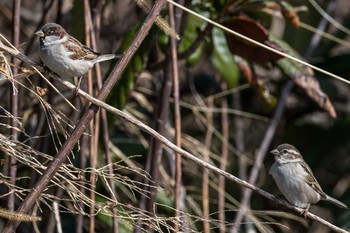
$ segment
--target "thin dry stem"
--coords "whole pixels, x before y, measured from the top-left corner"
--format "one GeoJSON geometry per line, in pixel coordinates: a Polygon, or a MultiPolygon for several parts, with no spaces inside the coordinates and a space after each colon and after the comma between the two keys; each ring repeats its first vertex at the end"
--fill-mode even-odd
{"type": "MultiPolygon", "coordinates": [[[[229,149],[228,151],[229,137],[229,128],[228,115],[225,111],[221,115],[221,120],[222,124],[221,127],[223,136],[223,140],[221,148],[222,152],[221,150],[222,155],[221,156],[220,169],[225,171],[228,161],[228,155],[229,149]]],[[[219,184],[218,195],[219,201],[218,205],[219,213],[219,223],[220,223],[219,227],[220,233],[224,233],[226,232],[226,228],[223,222],[225,222],[225,178],[221,176],[219,178],[219,184]]],[[[221,107],[226,110],[228,106],[226,98],[221,99],[221,107]]]]}
{"type": "MultiPolygon", "coordinates": [[[[105,109],[109,112],[135,125],[152,136],[156,138],[161,141],[164,145],[178,153],[182,155],[182,156],[195,162],[201,166],[205,167],[214,172],[219,174],[236,183],[242,186],[250,189],[254,191],[268,199],[277,203],[285,206],[301,214],[303,213],[303,209],[297,208],[282,200],[278,199],[273,195],[255,186],[228,173],[223,171],[209,163],[206,162],[194,155],[178,147],[172,143],[163,136],[159,134],[154,130],[148,126],[144,124],[130,115],[118,109],[116,109],[105,103],[104,102],[93,97],[84,92],[80,89],[78,92],[79,95],[87,99],[94,104],[100,107],[105,109]]],[[[338,227],[315,215],[311,213],[307,213],[306,217],[319,222],[327,226],[336,232],[346,232],[338,227]]],[[[19,58],[29,62],[31,65],[36,64],[30,62],[31,60],[18,52],[11,49],[6,46],[0,44],[0,49],[4,50],[14,56],[18,56],[19,58]]],[[[53,77],[60,81],[69,88],[73,90],[75,89],[75,86],[69,82],[61,79],[53,74],[49,74],[53,77]]]]}
{"type": "MultiPolygon", "coordinates": [[[[179,84],[178,63],[177,44],[175,39],[171,36],[170,41],[171,62],[173,81],[173,87],[174,109],[175,133],[175,145],[181,148],[181,140],[182,136],[181,129],[181,117],[180,106],[179,102],[180,102],[179,84]]],[[[182,174],[181,159],[181,155],[175,152],[175,165],[176,163],[175,176],[175,219],[180,219],[180,214],[182,199],[182,179],[181,181],[182,174]]],[[[170,21],[170,27],[174,29],[176,28],[176,24],[180,23],[181,17],[175,23],[174,8],[171,4],[168,4],[168,10],[170,21]]],[[[180,232],[178,226],[180,226],[179,221],[174,227],[176,232],[180,232]]]]}
{"type": "MultiPolygon", "coordinates": [[[[61,149],[55,157],[48,169],[46,169],[43,175],[37,183],[35,189],[27,196],[25,200],[19,208],[19,212],[27,212],[36,202],[43,191],[59,169],[62,164],[66,159],[73,147],[77,142],[83,133],[85,129],[87,124],[90,122],[97,110],[97,106],[91,106],[85,113],[82,117],[81,121],[77,125],[71,136],[61,148],[61,149]]],[[[165,1],[159,0],[154,5],[149,15],[145,20],[144,24],[136,35],[134,40],[118,64],[118,65],[112,72],[110,76],[106,81],[104,85],[99,94],[97,99],[104,100],[107,96],[110,90],[117,80],[126,66],[128,62],[136,51],[138,47],[147,34],[159,12],[161,8],[165,1]]],[[[3,232],[12,232],[16,229],[19,224],[19,221],[10,221],[5,228],[3,232]]]]}
{"type": "Polygon", "coordinates": [[[327,71],[302,60],[294,57],[265,45],[254,40],[248,37],[238,33],[226,27],[225,27],[218,23],[187,8],[178,4],[172,0],[167,0],[167,1],[175,6],[180,8],[185,11],[209,23],[223,30],[228,33],[230,33],[242,39],[255,45],[263,48],[267,50],[282,56],[283,57],[290,59],[296,62],[306,66],[314,70],[345,83],[350,84],[350,81],[346,79],[327,71]]]}
{"type": "MultiPolygon", "coordinates": [[[[201,166],[205,167],[212,171],[224,176],[229,179],[242,186],[249,188],[268,199],[275,201],[280,204],[285,206],[299,213],[303,213],[303,210],[295,207],[284,201],[277,199],[272,195],[259,188],[256,187],[232,175],[217,168],[209,163],[205,162],[193,155],[176,146],[170,142],[164,137],[160,135],[155,131],[146,125],[137,120],[133,117],[126,113],[117,109],[112,108],[103,102],[88,95],[84,92],[80,90],[79,94],[87,98],[93,103],[106,109],[110,112],[133,124],[137,125],[140,129],[148,133],[159,140],[165,145],[175,151],[179,153],[183,156],[195,162],[201,166]]],[[[337,232],[347,232],[331,224],[323,219],[316,216],[311,213],[307,213],[306,217],[317,221],[329,227],[337,232]]],[[[34,65],[31,60],[18,52],[0,44],[0,49],[5,50],[13,55],[18,57],[29,63],[34,65]]],[[[71,87],[69,88],[73,88],[75,87],[71,84],[67,82],[64,84],[71,87]]],[[[103,210],[103,204],[100,209],[103,210]]],[[[41,69],[43,67],[37,66],[41,69]]],[[[43,198],[48,196],[44,195],[43,198]]],[[[138,215],[137,217],[143,218],[138,215]]]]}
{"type": "MultiPolygon", "coordinates": [[[[209,181],[209,170],[205,168],[203,169],[202,180],[202,194],[203,200],[202,198],[203,217],[204,219],[203,224],[204,231],[205,233],[209,233],[210,231],[210,223],[209,212],[210,214],[209,205],[209,185],[208,187],[209,181]]],[[[204,161],[209,162],[210,160],[210,154],[212,141],[213,133],[213,113],[208,111],[206,115],[207,129],[205,137],[205,143],[206,153],[203,155],[204,161]]],[[[208,99],[207,105],[208,109],[213,107],[213,99],[208,99]]]]}
{"type": "MultiPolygon", "coordinates": [[[[11,111],[13,116],[14,116],[11,120],[11,136],[16,140],[18,136],[18,132],[16,129],[18,126],[18,121],[15,119],[18,117],[19,105],[19,96],[17,91],[18,87],[14,82],[11,95],[10,100],[11,98],[11,111]]],[[[12,22],[13,20],[12,40],[12,44],[16,47],[18,47],[20,38],[20,26],[21,0],[13,0],[13,15],[12,22]]],[[[16,158],[10,157],[8,160],[9,175],[11,178],[11,182],[15,184],[17,173],[17,169],[16,158]]],[[[9,211],[14,211],[15,207],[15,197],[12,191],[7,200],[7,204],[9,211]]],[[[17,76],[18,70],[19,60],[13,57],[12,56],[13,69],[12,74],[17,76]]]]}
{"type": "MultiPolygon", "coordinates": [[[[292,81],[288,81],[282,90],[282,94],[280,98],[277,106],[271,123],[266,131],[260,146],[255,156],[255,162],[249,177],[249,183],[254,184],[258,177],[259,172],[268,149],[271,142],[281,119],[287,97],[293,85],[292,81]]],[[[252,191],[251,189],[245,189],[243,193],[242,199],[240,203],[240,210],[237,214],[234,221],[233,228],[231,229],[231,233],[238,232],[241,225],[241,222],[248,209],[248,206],[252,191]]]]}
{"type": "MultiPolygon", "coordinates": [[[[174,29],[175,28],[172,24],[170,27],[166,20],[161,17],[162,16],[157,16],[155,23],[164,33],[177,40],[180,40],[180,37],[174,29]]],[[[152,2],[149,0],[135,0],[136,4],[141,8],[147,13],[149,13],[152,7],[152,2]]]]}

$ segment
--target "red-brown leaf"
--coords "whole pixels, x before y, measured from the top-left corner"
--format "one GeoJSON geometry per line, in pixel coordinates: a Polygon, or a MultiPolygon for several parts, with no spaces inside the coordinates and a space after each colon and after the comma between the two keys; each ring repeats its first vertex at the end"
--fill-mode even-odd
{"type": "MultiPolygon", "coordinates": [[[[232,34],[225,34],[227,39],[229,48],[232,53],[240,56],[250,61],[261,63],[272,62],[276,61],[282,57],[282,56],[246,41],[232,34]]],[[[268,46],[276,49],[282,52],[282,49],[276,44],[268,40],[269,32],[258,22],[248,18],[244,17],[235,17],[230,20],[224,22],[224,25],[229,28],[236,32],[255,40],[268,46]]]]}

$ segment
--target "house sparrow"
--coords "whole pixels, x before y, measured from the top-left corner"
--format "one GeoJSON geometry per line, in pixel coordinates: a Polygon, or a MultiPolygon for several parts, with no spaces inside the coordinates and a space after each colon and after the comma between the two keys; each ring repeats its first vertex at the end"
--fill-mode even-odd
{"type": "Polygon", "coordinates": [[[40,42],[40,56],[45,65],[51,70],[63,78],[79,77],[87,73],[96,63],[122,57],[121,55],[113,54],[101,54],[96,52],[82,44],[76,39],[68,34],[63,27],[55,23],[48,23],[43,26],[41,30],[37,31],[35,35],[39,36],[40,42]]]}
{"type": "Polygon", "coordinates": [[[304,212],[304,216],[307,213],[311,203],[315,203],[321,200],[326,200],[331,202],[341,208],[348,208],[345,204],[331,197],[324,193],[309,167],[304,160],[300,152],[293,146],[289,144],[282,144],[270,152],[275,156],[275,161],[269,171],[275,181],[278,188],[288,201],[295,206],[305,209],[304,212]]]}

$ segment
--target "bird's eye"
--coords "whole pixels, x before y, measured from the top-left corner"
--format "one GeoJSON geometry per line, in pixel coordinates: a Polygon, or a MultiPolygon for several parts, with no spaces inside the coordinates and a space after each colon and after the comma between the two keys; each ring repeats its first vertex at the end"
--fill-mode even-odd
{"type": "Polygon", "coordinates": [[[282,153],[287,153],[287,151],[288,150],[284,149],[283,148],[282,153]]]}

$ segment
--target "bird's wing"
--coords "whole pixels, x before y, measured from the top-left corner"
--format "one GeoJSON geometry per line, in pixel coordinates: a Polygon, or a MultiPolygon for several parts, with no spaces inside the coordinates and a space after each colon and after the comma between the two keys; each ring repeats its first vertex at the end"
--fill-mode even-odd
{"type": "Polygon", "coordinates": [[[99,53],[95,52],[91,49],[80,43],[79,41],[72,37],[71,36],[67,42],[65,42],[68,50],[73,53],[70,56],[71,59],[78,60],[83,59],[90,60],[94,60],[97,56],[101,55],[99,53]]]}
{"type": "Polygon", "coordinates": [[[300,163],[301,165],[308,173],[309,174],[306,179],[307,184],[315,190],[320,194],[322,198],[326,198],[327,196],[323,191],[321,187],[318,182],[314,176],[312,171],[309,166],[305,163],[300,163]]]}

